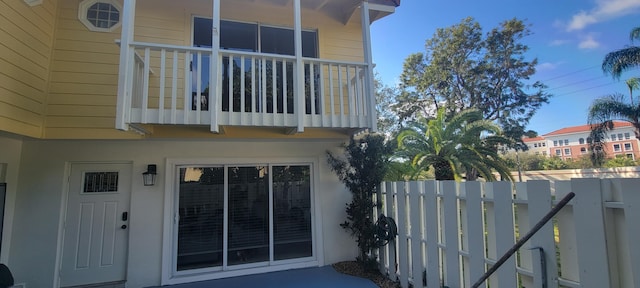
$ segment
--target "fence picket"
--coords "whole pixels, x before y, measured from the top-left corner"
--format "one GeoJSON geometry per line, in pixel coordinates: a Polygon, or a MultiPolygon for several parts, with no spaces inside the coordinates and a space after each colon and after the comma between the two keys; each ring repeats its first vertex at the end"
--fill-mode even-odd
{"type": "Polygon", "coordinates": [[[407,186],[405,182],[399,182],[396,197],[397,208],[398,232],[398,266],[401,288],[408,288],[409,271],[408,254],[408,240],[407,213],[406,192],[407,186]]]}
{"type": "MultiPolygon", "coordinates": [[[[466,245],[468,254],[467,259],[468,263],[468,267],[464,272],[468,271],[469,278],[465,280],[465,287],[469,287],[472,283],[481,277],[485,271],[484,266],[484,261],[485,257],[484,252],[484,235],[481,196],[482,198],[482,188],[480,182],[466,182],[464,186],[465,192],[466,220],[467,224],[466,237],[468,243],[466,245]]],[[[484,283],[483,285],[479,287],[485,287],[484,283]]]]}
{"type": "Polygon", "coordinates": [[[427,268],[426,279],[427,277],[427,287],[440,287],[440,266],[439,245],[439,238],[438,234],[439,228],[437,197],[437,181],[426,181],[424,184],[424,201],[425,221],[426,226],[425,228],[427,268]]]}
{"type": "Polygon", "coordinates": [[[458,272],[460,269],[458,242],[459,229],[458,220],[457,193],[457,183],[454,181],[443,181],[441,186],[443,195],[444,221],[444,246],[445,272],[445,285],[451,287],[460,287],[460,277],[458,272]]]}
{"type": "Polygon", "coordinates": [[[620,186],[620,190],[622,195],[624,214],[624,230],[626,228],[628,248],[627,252],[629,257],[629,269],[631,270],[628,276],[629,279],[627,285],[620,287],[640,287],[640,249],[632,249],[636,244],[640,243],[640,229],[638,229],[638,223],[634,221],[640,218],[640,193],[638,193],[638,187],[640,187],[640,179],[620,179],[618,182],[620,186]]]}
{"type": "MultiPolygon", "coordinates": [[[[507,182],[496,182],[488,184],[493,187],[495,216],[496,238],[496,247],[497,257],[496,259],[500,257],[514,245],[514,237],[515,233],[514,228],[511,183],[507,182]]],[[[502,288],[517,287],[515,262],[515,257],[511,257],[497,272],[497,286],[502,288]]],[[[492,283],[491,287],[496,287],[492,283]]]]}
{"type": "MultiPolygon", "coordinates": [[[[530,216],[530,207],[528,197],[527,182],[521,182],[519,183],[515,183],[515,190],[514,211],[517,228],[516,236],[516,240],[521,239],[536,223],[530,224],[531,220],[530,216]]],[[[520,283],[525,287],[541,287],[539,286],[534,286],[533,271],[534,262],[531,255],[538,253],[537,251],[531,251],[531,239],[522,248],[518,250],[517,259],[519,265],[517,269],[519,273],[518,276],[520,283]]]]}
{"type": "Polygon", "coordinates": [[[411,245],[410,256],[411,254],[411,259],[413,287],[415,288],[419,287],[423,287],[423,273],[424,267],[422,245],[422,238],[421,227],[423,227],[421,213],[421,203],[420,199],[422,195],[420,182],[412,181],[414,182],[410,182],[409,196],[410,216],[409,221],[410,225],[411,245]]]}
{"type": "MultiPolygon", "coordinates": [[[[396,192],[397,187],[396,186],[397,183],[393,183],[387,182],[385,184],[386,190],[386,194],[385,203],[387,211],[387,216],[392,217],[395,219],[399,219],[395,216],[394,209],[394,196],[396,192]]],[[[397,279],[396,248],[396,244],[397,240],[393,240],[389,242],[388,267],[388,274],[390,279],[394,281],[397,279]]],[[[397,221],[398,227],[401,223],[397,221]]]]}
{"type": "Polygon", "coordinates": [[[604,221],[603,208],[600,179],[573,179],[571,183],[572,190],[576,195],[574,202],[574,217],[577,242],[577,250],[580,282],[584,288],[594,287],[603,288],[610,287],[610,281],[608,265],[606,241],[604,231],[604,221]]]}
{"type": "MultiPolygon", "coordinates": [[[[558,274],[556,255],[555,250],[553,222],[548,222],[534,235],[529,242],[529,246],[524,246],[530,248],[540,247],[544,253],[546,266],[546,287],[551,288],[558,287],[557,282],[553,280],[553,276],[558,274]]],[[[552,201],[549,181],[529,181],[526,183],[527,195],[529,202],[528,206],[529,218],[529,227],[533,227],[541,219],[552,209],[552,201]]],[[[540,253],[532,249],[532,265],[534,276],[533,278],[534,282],[532,287],[543,287],[542,270],[540,253]]],[[[527,231],[520,230],[521,235],[528,232],[529,228],[527,231]]]]}

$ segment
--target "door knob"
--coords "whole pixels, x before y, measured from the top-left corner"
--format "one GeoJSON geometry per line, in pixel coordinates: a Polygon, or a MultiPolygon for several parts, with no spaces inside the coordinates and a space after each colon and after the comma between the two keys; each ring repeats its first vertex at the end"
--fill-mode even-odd
{"type": "Polygon", "coordinates": [[[128,226],[123,224],[121,227],[121,229],[126,229],[127,227],[128,226]]]}

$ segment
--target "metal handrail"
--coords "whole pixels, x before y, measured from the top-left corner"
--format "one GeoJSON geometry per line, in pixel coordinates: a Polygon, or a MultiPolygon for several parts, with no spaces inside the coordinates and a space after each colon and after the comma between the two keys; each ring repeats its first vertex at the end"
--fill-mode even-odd
{"type": "Polygon", "coordinates": [[[508,250],[482,277],[472,285],[472,288],[477,288],[485,281],[518,250],[536,233],[553,217],[573,198],[575,197],[575,192],[570,192],[550,211],[523,237],[508,250]]]}

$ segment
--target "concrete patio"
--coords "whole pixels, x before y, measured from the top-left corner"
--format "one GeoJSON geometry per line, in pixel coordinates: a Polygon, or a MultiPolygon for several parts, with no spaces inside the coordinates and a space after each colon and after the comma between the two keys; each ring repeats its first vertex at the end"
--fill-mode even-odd
{"type": "MultiPolygon", "coordinates": [[[[191,283],[166,286],[161,287],[176,288],[213,288],[217,287],[232,288],[259,287],[262,288],[324,288],[328,287],[339,288],[377,288],[377,286],[370,280],[339,273],[330,266],[307,268],[252,275],[191,283]]],[[[149,287],[152,288],[160,288],[158,287],[149,287]]]]}

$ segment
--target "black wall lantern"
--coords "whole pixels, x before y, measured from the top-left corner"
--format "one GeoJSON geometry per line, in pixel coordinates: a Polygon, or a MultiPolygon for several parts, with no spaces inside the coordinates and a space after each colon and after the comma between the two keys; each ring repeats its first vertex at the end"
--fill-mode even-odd
{"type": "Polygon", "coordinates": [[[156,165],[154,164],[149,164],[147,168],[147,171],[142,174],[143,176],[143,180],[144,186],[151,186],[155,185],[156,177],[157,174],[156,169],[156,165]]]}

